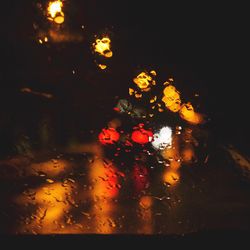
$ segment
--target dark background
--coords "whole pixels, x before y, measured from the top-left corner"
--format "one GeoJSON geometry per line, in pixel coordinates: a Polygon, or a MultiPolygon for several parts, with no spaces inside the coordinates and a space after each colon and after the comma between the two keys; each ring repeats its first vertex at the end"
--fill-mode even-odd
{"type": "MultiPolygon", "coordinates": [[[[1,136],[2,142],[7,141],[6,134],[11,133],[13,129],[29,117],[31,113],[39,116],[40,111],[50,110],[50,104],[39,104],[31,98],[21,96],[18,91],[22,87],[30,87],[43,92],[47,92],[57,95],[59,101],[54,108],[55,113],[61,112],[61,121],[73,119],[69,114],[67,118],[62,118],[65,114],[76,113],[75,120],[79,129],[85,126],[91,128],[101,121],[97,118],[90,120],[88,125],[85,118],[95,112],[95,105],[106,105],[107,109],[113,105],[111,99],[116,95],[122,95],[127,89],[127,83],[138,67],[151,67],[156,69],[162,79],[170,75],[174,75],[178,88],[188,97],[197,91],[200,95],[199,100],[200,110],[209,116],[209,126],[220,142],[233,144],[245,153],[249,153],[248,90],[249,79],[248,74],[249,61],[248,56],[247,23],[246,6],[231,3],[221,4],[209,2],[192,3],[188,1],[184,3],[173,1],[73,1],[68,1],[74,21],[70,24],[71,29],[77,31],[81,24],[85,24],[84,43],[80,44],[53,45],[49,48],[41,48],[34,40],[34,32],[32,25],[37,15],[34,9],[34,1],[9,1],[3,11],[3,25],[1,42],[2,46],[1,86],[0,92],[1,136]],[[97,87],[97,81],[109,82],[107,74],[103,77],[95,73],[95,67],[92,56],[88,51],[92,36],[106,28],[113,31],[114,37],[114,53],[114,68],[117,72],[109,85],[97,87]],[[78,70],[78,79],[73,82],[71,73],[73,68],[78,70]],[[52,57],[52,64],[46,64],[48,56],[52,57]],[[80,96],[81,91],[86,94],[80,96]]],[[[31,131],[33,125],[29,124],[31,131]]]]}
{"type": "MultiPolygon", "coordinates": [[[[71,0],[72,22],[69,27],[77,32],[81,24],[85,24],[84,43],[57,44],[50,47],[41,46],[37,43],[32,25],[37,18],[34,1],[13,1],[2,2],[1,40],[0,101],[0,157],[6,157],[11,150],[12,145],[23,134],[35,139],[40,119],[47,115],[55,119],[57,131],[51,133],[56,133],[59,141],[82,129],[100,129],[110,117],[106,115],[114,103],[114,95],[122,96],[127,94],[128,83],[138,68],[151,67],[156,69],[162,81],[170,75],[175,77],[177,87],[187,99],[192,98],[193,93],[200,93],[199,110],[208,115],[209,119],[207,126],[212,132],[219,143],[232,143],[243,152],[249,155],[249,98],[248,87],[249,83],[248,70],[249,64],[248,41],[248,7],[232,3],[221,4],[201,1],[197,3],[172,1],[119,1],[71,0]],[[101,75],[93,61],[93,57],[89,51],[89,46],[94,35],[106,28],[114,32],[114,44],[113,71],[101,75]],[[51,100],[19,93],[22,87],[29,87],[37,91],[53,94],[57,98],[51,100]],[[76,69],[77,77],[71,75],[72,69],[76,69]],[[48,57],[52,62],[48,64],[48,57]]],[[[246,233],[237,231],[225,236],[220,232],[212,239],[223,241],[223,245],[238,237],[247,238],[246,233]]],[[[203,244],[211,243],[211,234],[191,237],[191,243],[196,242],[198,237],[203,244]]],[[[86,244],[86,238],[80,237],[81,241],[86,244]]],[[[17,238],[12,239],[8,242],[16,242],[17,238]]],[[[164,243],[169,239],[163,236],[164,243]]],[[[96,236],[91,243],[96,242],[96,236]]]]}

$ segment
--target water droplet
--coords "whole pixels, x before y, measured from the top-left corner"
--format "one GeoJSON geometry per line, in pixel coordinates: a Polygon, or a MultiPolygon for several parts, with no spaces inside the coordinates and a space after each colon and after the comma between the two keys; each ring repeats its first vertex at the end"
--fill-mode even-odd
{"type": "Polygon", "coordinates": [[[160,164],[164,164],[166,162],[162,160],[160,160],[156,161],[160,164]]]}
{"type": "Polygon", "coordinates": [[[94,161],[94,157],[92,156],[88,156],[87,159],[90,164],[92,164],[94,161]]]}
{"type": "Polygon", "coordinates": [[[68,181],[72,183],[75,183],[75,180],[71,178],[67,178],[68,181]]]}
{"type": "Polygon", "coordinates": [[[37,171],[37,175],[41,177],[43,177],[47,176],[47,174],[41,171],[37,171]]]}
{"type": "Polygon", "coordinates": [[[207,155],[204,161],[204,162],[206,165],[209,159],[209,155],[207,155]]]}
{"type": "Polygon", "coordinates": [[[54,180],[50,179],[46,179],[46,182],[50,184],[54,183],[54,180]]]}
{"type": "Polygon", "coordinates": [[[158,212],[154,214],[157,216],[161,216],[163,214],[159,212],[158,212]]]}
{"type": "Polygon", "coordinates": [[[176,130],[180,130],[178,131],[182,130],[182,127],[181,126],[176,126],[176,130]]]}
{"type": "Polygon", "coordinates": [[[24,191],[23,194],[28,196],[31,197],[36,195],[36,192],[35,191],[31,189],[28,189],[24,191]]]}
{"type": "Polygon", "coordinates": [[[108,220],[110,226],[114,228],[115,226],[116,228],[116,224],[114,220],[110,218],[108,220]]]}
{"type": "Polygon", "coordinates": [[[58,162],[58,160],[56,159],[51,159],[51,160],[53,164],[57,164],[58,162]]]}

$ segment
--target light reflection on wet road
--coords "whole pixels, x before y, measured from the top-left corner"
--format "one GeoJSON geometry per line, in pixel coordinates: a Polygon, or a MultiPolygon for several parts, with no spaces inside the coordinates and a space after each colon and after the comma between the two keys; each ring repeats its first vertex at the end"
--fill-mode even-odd
{"type": "Polygon", "coordinates": [[[1,227],[1,232],[16,234],[75,234],[98,233],[102,234],[121,233],[150,234],[180,234],[200,231],[206,229],[230,228],[235,229],[247,229],[249,225],[248,217],[250,204],[249,199],[249,189],[244,188],[250,184],[244,182],[232,166],[233,161],[229,159],[225,150],[219,148],[211,150],[209,160],[205,157],[198,159],[195,154],[197,150],[190,138],[192,132],[189,127],[180,134],[173,133],[172,144],[157,155],[151,155],[159,161],[150,167],[143,157],[139,159],[135,158],[133,163],[113,159],[105,157],[105,146],[98,142],[71,145],[52,155],[38,155],[33,159],[26,156],[17,156],[1,162],[1,194],[8,190],[7,199],[0,207],[2,216],[7,214],[1,227]]]}

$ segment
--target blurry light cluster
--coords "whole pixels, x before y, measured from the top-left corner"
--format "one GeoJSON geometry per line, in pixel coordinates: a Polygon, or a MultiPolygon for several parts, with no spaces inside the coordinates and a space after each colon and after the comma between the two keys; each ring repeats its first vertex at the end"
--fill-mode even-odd
{"type": "Polygon", "coordinates": [[[105,36],[101,38],[97,38],[93,44],[92,44],[94,51],[98,53],[98,54],[107,58],[108,58],[112,57],[113,53],[111,50],[111,41],[109,37],[105,36]]]}
{"type": "Polygon", "coordinates": [[[144,71],[138,74],[133,80],[133,81],[136,85],[136,88],[129,88],[129,95],[133,96],[136,98],[140,98],[143,96],[143,92],[147,92],[151,90],[152,86],[156,85],[156,81],[154,79],[156,75],[156,72],[153,70],[149,72],[145,71],[144,71]]]}
{"type": "MultiPolygon", "coordinates": [[[[163,113],[166,109],[174,113],[180,112],[179,113],[180,118],[192,124],[198,124],[203,123],[204,120],[202,115],[196,112],[190,102],[182,103],[180,92],[175,88],[173,78],[169,78],[168,81],[163,83],[164,88],[160,94],[156,94],[151,88],[156,85],[156,80],[153,78],[156,76],[156,72],[154,70],[149,73],[144,71],[137,75],[133,80],[137,87],[137,89],[129,87],[129,95],[134,97],[137,99],[144,99],[148,104],[148,110],[153,110],[147,115],[149,117],[153,117],[155,112],[163,113]],[[146,91],[147,93],[147,97],[144,97],[146,91]],[[152,91],[152,93],[148,93],[152,91]]],[[[122,112],[127,112],[129,110],[120,109],[122,103],[118,103],[117,108],[122,112]]],[[[127,105],[129,109],[130,115],[133,111],[132,104],[127,105]]],[[[147,116],[145,114],[144,118],[146,118],[147,116]]]]}
{"type": "Polygon", "coordinates": [[[131,135],[131,138],[133,142],[144,145],[152,141],[154,136],[153,137],[153,132],[150,130],[148,130],[144,129],[144,124],[142,123],[135,127],[134,126],[134,130],[131,135]]]}
{"type": "Polygon", "coordinates": [[[112,57],[113,55],[113,53],[111,49],[111,40],[109,36],[107,35],[99,35],[101,36],[97,36],[95,40],[92,44],[92,47],[93,53],[99,56],[99,60],[96,60],[96,63],[99,68],[103,70],[107,68],[107,64],[102,60],[106,59],[106,60],[112,57]]]}
{"type": "Polygon", "coordinates": [[[120,139],[127,145],[133,145],[133,143],[144,145],[149,143],[153,141],[153,133],[151,129],[146,129],[145,130],[143,122],[134,127],[133,130],[129,136],[123,133],[125,132],[120,130],[120,134],[114,127],[110,127],[102,129],[98,136],[99,142],[104,145],[109,145],[117,143],[120,139]],[[121,138],[121,134],[124,134],[123,137],[125,138],[121,138]],[[130,142],[125,139],[129,138],[130,142]]]}
{"type": "Polygon", "coordinates": [[[41,44],[49,42],[48,41],[48,37],[46,36],[42,38],[37,39],[39,40],[37,41],[41,44]]]}
{"type": "Polygon", "coordinates": [[[48,20],[55,22],[57,24],[62,24],[64,21],[64,14],[62,10],[63,6],[63,2],[60,0],[55,0],[57,1],[53,1],[49,2],[47,10],[48,12],[48,20]]]}
{"type": "Polygon", "coordinates": [[[149,183],[148,177],[149,175],[149,167],[144,166],[146,159],[156,160],[159,164],[166,167],[162,175],[163,181],[168,187],[174,187],[179,183],[181,176],[180,169],[182,165],[189,165],[197,162],[197,159],[195,151],[195,147],[199,145],[193,136],[193,129],[189,128],[183,128],[179,126],[172,128],[167,126],[163,126],[158,129],[146,128],[145,124],[141,123],[133,127],[129,133],[125,133],[122,129],[122,125],[120,120],[116,119],[110,122],[108,128],[102,129],[98,136],[100,143],[104,146],[112,146],[115,151],[114,156],[119,156],[122,148],[127,152],[139,152],[139,153],[132,157],[135,161],[135,165],[133,171],[134,178],[135,180],[136,190],[143,190],[149,183]],[[137,148],[138,151],[133,150],[137,148]],[[140,148],[138,148],[139,144],[140,148]],[[130,150],[126,149],[130,148],[130,150]]]}
{"type": "Polygon", "coordinates": [[[168,147],[172,147],[172,138],[173,136],[171,127],[165,126],[160,129],[155,131],[151,128],[146,128],[144,123],[140,123],[132,128],[131,132],[126,133],[121,129],[118,130],[118,125],[120,128],[121,124],[119,120],[115,119],[115,125],[112,120],[107,128],[102,129],[98,136],[98,139],[101,144],[105,146],[112,145],[120,150],[121,150],[121,147],[126,148],[131,148],[137,145],[141,145],[143,147],[148,146],[146,147],[149,151],[152,149],[161,152],[168,147]]]}
{"type": "Polygon", "coordinates": [[[184,120],[192,124],[199,124],[203,122],[203,120],[202,115],[194,111],[194,109],[191,103],[190,102],[184,103],[182,105],[180,94],[173,84],[174,83],[166,82],[163,84],[167,86],[163,89],[163,96],[162,100],[165,104],[166,108],[173,112],[179,112],[180,117],[184,120]]]}
{"type": "Polygon", "coordinates": [[[120,136],[120,134],[116,131],[117,130],[113,128],[109,128],[105,129],[104,127],[98,137],[98,138],[101,143],[105,145],[109,144],[113,144],[119,140],[120,136]]]}
{"type": "Polygon", "coordinates": [[[171,111],[173,112],[177,112],[179,111],[181,107],[181,103],[180,94],[173,85],[169,84],[168,84],[163,91],[163,96],[162,100],[167,108],[171,111]]]}

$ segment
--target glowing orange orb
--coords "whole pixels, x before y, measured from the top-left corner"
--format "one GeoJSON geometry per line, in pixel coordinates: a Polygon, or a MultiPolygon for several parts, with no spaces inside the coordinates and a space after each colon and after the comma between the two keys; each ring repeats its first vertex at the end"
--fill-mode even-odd
{"type": "Polygon", "coordinates": [[[144,144],[148,143],[153,140],[153,135],[152,131],[143,129],[143,128],[136,130],[132,132],[131,139],[135,142],[139,144],[144,144]]]}
{"type": "Polygon", "coordinates": [[[119,140],[120,136],[120,134],[113,128],[110,128],[106,129],[102,129],[102,130],[99,135],[98,138],[100,142],[101,143],[105,145],[108,144],[113,144],[119,140]]]}

